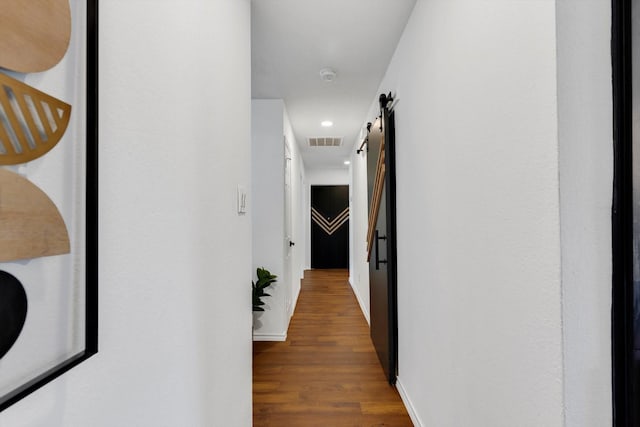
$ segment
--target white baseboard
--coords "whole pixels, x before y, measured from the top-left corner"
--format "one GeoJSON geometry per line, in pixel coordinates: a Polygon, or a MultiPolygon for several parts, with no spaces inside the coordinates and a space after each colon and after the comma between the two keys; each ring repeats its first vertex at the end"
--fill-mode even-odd
{"type": "Polygon", "coordinates": [[[298,301],[301,290],[301,283],[299,287],[298,285],[297,291],[293,300],[291,310],[289,315],[290,319],[293,315],[297,306],[297,301],[298,301]]]}
{"type": "Polygon", "coordinates": [[[253,341],[286,341],[287,337],[287,333],[275,334],[265,334],[258,332],[254,332],[253,335],[253,341]]]}
{"type": "Polygon", "coordinates": [[[349,282],[352,289],[355,295],[362,312],[368,324],[370,325],[370,317],[368,309],[363,302],[359,293],[355,286],[353,284],[351,277],[349,277],[349,282]]]}
{"type": "Polygon", "coordinates": [[[424,425],[418,416],[416,412],[415,408],[404,387],[400,378],[398,377],[396,381],[396,388],[400,396],[415,427],[424,427],[424,425]]]}

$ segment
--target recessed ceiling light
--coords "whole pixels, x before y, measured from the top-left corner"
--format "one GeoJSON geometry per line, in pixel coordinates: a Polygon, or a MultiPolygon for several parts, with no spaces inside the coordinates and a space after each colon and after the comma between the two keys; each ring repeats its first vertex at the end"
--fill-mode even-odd
{"type": "Polygon", "coordinates": [[[351,162],[347,160],[348,161],[344,161],[344,165],[350,165],[351,163],[351,162]]]}
{"type": "Polygon", "coordinates": [[[322,121],[321,124],[322,127],[331,127],[333,126],[333,122],[328,120],[324,121],[322,121]]]}

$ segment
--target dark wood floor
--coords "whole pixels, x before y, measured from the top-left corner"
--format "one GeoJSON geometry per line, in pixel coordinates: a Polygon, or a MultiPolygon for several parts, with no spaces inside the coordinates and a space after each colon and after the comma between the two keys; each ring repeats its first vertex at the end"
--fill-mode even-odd
{"type": "Polygon", "coordinates": [[[290,325],[287,342],[254,342],[253,365],[253,418],[254,426],[300,427],[311,426],[333,427],[350,426],[413,426],[409,416],[396,390],[387,383],[370,340],[368,327],[349,284],[347,270],[312,270],[306,272],[296,310],[290,325]]]}

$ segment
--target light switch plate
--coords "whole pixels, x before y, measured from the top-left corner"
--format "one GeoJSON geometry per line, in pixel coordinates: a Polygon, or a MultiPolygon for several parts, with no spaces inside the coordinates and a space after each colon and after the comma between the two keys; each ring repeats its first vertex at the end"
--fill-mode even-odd
{"type": "Polygon", "coordinates": [[[245,187],[240,185],[238,185],[237,190],[237,209],[239,214],[243,214],[247,212],[247,191],[245,187]]]}

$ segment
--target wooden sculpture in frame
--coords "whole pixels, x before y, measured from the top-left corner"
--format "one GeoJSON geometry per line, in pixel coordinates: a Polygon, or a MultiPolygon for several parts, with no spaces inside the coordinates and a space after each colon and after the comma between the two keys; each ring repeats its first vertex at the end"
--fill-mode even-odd
{"type": "Polygon", "coordinates": [[[0,304],[0,320],[11,326],[6,335],[0,334],[0,411],[34,392],[93,355],[97,352],[97,211],[98,189],[97,181],[98,65],[98,0],[34,0],[26,2],[17,0],[0,0],[0,295],[15,299],[15,304],[0,304]]]}
{"type": "Polygon", "coordinates": [[[22,73],[28,73],[45,71],[51,68],[61,61],[68,49],[71,33],[71,12],[69,0],[1,0],[0,5],[0,67],[22,73]]]}

